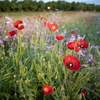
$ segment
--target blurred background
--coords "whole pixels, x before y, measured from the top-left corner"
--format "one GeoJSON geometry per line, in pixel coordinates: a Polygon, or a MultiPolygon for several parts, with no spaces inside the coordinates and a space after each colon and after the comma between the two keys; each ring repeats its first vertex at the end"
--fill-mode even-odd
{"type": "Polygon", "coordinates": [[[43,12],[50,11],[95,11],[93,12],[99,11],[100,13],[100,0],[73,0],[75,1],[71,0],[61,0],[63,1],[59,0],[58,1],[56,0],[42,0],[44,1],[40,0],[41,1],[37,0],[38,1],[34,0],[35,1],[31,0],[22,0],[24,1],[20,0],[0,0],[0,12],[40,12],[45,11],[43,12]]]}

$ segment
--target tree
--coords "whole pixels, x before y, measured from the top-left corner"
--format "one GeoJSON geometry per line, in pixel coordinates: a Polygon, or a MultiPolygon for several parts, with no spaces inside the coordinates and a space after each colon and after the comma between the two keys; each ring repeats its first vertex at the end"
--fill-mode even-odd
{"type": "Polygon", "coordinates": [[[38,7],[37,5],[34,5],[33,9],[36,11],[38,7]]]}
{"type": "Polygon", "coordinates": [[[61,1],[63,11],[64,10],[68,9],[67,8],[66,3],[65,1],[61,1]]]}
{"type": "Polygon", "coordinates": [[[66,7],[68,7],[64,10],[68,11],[71,10],[72,5],[70,3],[66,2],[66,7]]]}
{"type": "Polygon", "coordinates": [[[70,4],[72,5],[71,9],[75,11],[76,10],[76,6],[77,6],[75,2],[74,1],[70,4]]]}
{"type": "Polygon", "coordinates": [[[55,10],[57,7],[57,6],[56,2],[53,1],[51,2],[50,3],[46,8],[47,8],[49,5],[54,12],[55,10]]]}
{"type": "Polygon", "coordinates": [[[90,4],[87,4],[87,9],[88,11],[92,11],[92,8],[90,4]]]}
{"type": "Polygon", "coordinates": [[[41,11],[42,11],[41,5],[45,3],[41,0],[38,2],[38,10],[41,11]]]}
{"type": "Polygon", "coordinates": [[[29,0],[25,0],[22,7],[25,11],[28,11],[29,7],[29,0]]]}
{"type": "Polygon", "coordinates": [[[82,9],[81,3],[77,2],[76,6],[77,5],[76,7],[77,11],[83,10],[82,9]]]}
{"type": "Polygon", "coordinates": [[[22,4],[18,3],[17,8],[20,13],[22,10],[22,4]]]}
{"type": "Polygon", "coordinates": [[[7,8],[9,7],[9,1],[8,0],[4,0],[2,4],[3,4],[2,7],[3,12],[7,12],[7,8]]]}
{"type": "Polygon", "coordinates": [[[57,3],[57,9],[62,10],[63,6],[62,8],[62,4],[60,0],[58,0],[57,3]]]}
{"type": "Polygon", "coordinates": [[[41,6],[41,7],[42,12],[45,8],[45,6],[44,2],[41,6]]]}
{"type": "Polygon", "coordinates": [[[12,3],[11,5],[11,9],[14,11],[16,11],[17,6],[16,3],[12,3]]]}
{"type": "Polygon", "coordinates": [[[96,5],[96,11],[99,11],[100,13],[100,5],[96,5]]]}

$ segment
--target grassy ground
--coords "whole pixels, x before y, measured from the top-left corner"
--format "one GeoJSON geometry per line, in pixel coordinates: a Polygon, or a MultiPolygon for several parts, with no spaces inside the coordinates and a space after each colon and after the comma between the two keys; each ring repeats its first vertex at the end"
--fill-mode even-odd
{"type": "MultiPolygon", "coordinates": [[[[20,12],[22,13],[18,12],[4,12],[2,13],[1,11],[0,15],[4,16],[2,17],[8,16],[12,17],[12,16],[17,19],[17,18],[21,18],[23,16],[21,15],[27,16],[31,16],[35,15],[38,16],[42,14],[42,15],[46,15],[48,13],[42,12],[20,12]]],[[[69,11],[65,12],[62,12],[62,14],[66,14],[77,13],[77,11],[69,11]]],[[[100,13],[100,12],[95,12],[95,15],[96,14],[100,13]]],[[[90,11],[89,13],[94,13],[94,12],[90,11]]],[[[57,12],[52,12],[55,13],[59,13],[57,12]]],[[[48,15],[50,13],[49,11],[48,15]]],[[[85,11],[84,10],[84,12],[85,12],[85,11]]],[[[0,20],[1,20],[1,19],[0,18],[0,20]]]]}

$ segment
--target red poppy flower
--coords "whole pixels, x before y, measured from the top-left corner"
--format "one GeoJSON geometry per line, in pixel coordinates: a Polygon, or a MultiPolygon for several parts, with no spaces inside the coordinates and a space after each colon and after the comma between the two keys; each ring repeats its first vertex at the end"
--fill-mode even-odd
{"type": "Polygon", "coordinates": [[[44,22],[45,27],[50,27],[51,24],[48,22],[44,22]]]}
{"type": "Polygon", "coordinates": [[[40,18],[40,16],[37,17],[40,18]]]}
{"type": "Polygon", "coordinates": [[[65,65],[68,69],[76,71],[79,70],[81,65],[79,61],[76,57],[69,55],[70,56],[66,56],[63,60],[63,61],[65,65]]]}
{"type": "Polygon", "coordinates": [[[87,91],[88,90],[83,89],[81,90],[82,96],[86,95],[87,91]]]}
{"type": "Polygon", "coordinates": [[[17,30],[13,30],[9,32],[8,31],[8,35],[11,37],[17,33],[17,30]]]}
{"type": "Polygon", "coordinates": [[[41,21],[43,19],[47,19],[45,17],[41,17],[41,21]]]}
{"type": "Polygon", "coordinates": [[[54,24],[51,24],[49,28],[51,32],[52,30],[53,32],[58,29],[58,25],[53,23],[54,24]]]}
{"type": "Polygon", "coordinates": [[[75,34],[75,31],[73,30],[70,32],[73,34],[75,34]]]}
{"type": "Polygon", "coordinates": [[[87,29],[91,28],[90,27],[89,25],[87,29]]]}
{"type": "Polygon", "coordinates": [[[43,85],[43,91],[45,95],[50,94],[54,91],[53,90],[52,86],[48,85],[43,85]]]}
{"type": "Polygon", "coordinates": [[[80,20],[83,21],[83,19],[80,20]]]}
{"type": "Polygon", "coordinates": [[[57,41],[58,40],[61,40],[65,37],[61,36],[56,36],[57,41]]]}
{"type": "Polygon", "coordinates": [[[14,27],[19,29],[20,30],[24,29],[24,26],[22,25],[23,21],[19,20],[13,23],[14,27]]]}
{"type": "Polygon", "coordinates": [[[0,19],[2,16],[3,15],[0,15],[0,19]]]}
{"type": "Polygon", "coordinates": [[[32,18],[36,19],[36,16],[35,16],[32,18]]]}
{"type": "Polygon", "coordinates": [[[86,49],[84,48],[88,48],[88,43],[83,40],[81,40],[77,42],[77,45],[81,48],[86,49]]]}
{"type": "Polygon", "coordinates": [[[93,21],[93,19],[90,20],[93,21]]]}
{"type": "Polygon", "coordinates": [[[66,47],[68,47],[68,48],[73,50],[74,48],[76,52],[79,52],[80,49],[75,46],[77,46],[76,42],[69,42],[66,47]]]}
{"type": "Polygon", "coordinates": [[[53,44],[52,44],[53,46],[55,45],[53,44]]]}
{"type": "Polygon", "coordinates": [[[92,26],[92,24],[89,25],[92,26]]]}

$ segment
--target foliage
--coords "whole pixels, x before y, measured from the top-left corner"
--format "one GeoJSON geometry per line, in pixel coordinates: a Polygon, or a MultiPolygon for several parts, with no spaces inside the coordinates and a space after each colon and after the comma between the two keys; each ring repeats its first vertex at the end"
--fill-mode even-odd
{"type": "Polygon", "coordinates": [[[5,1],[0,1],[0,11],[3,12],[9,12],[13,11],[14,12],[18,11],[18,12],[20,11],[21,13],[22,10],[26,12],[31,11],[44,11],[44,9],[48,11],[50,11],[46,8],[49,6],[51,7],[51,10],[56,11],[60,10],[67,11],[81,11],[79,10],[88,11],[92,11],[97,10],[95,11],[100,11],[100,5],[90,4],[75,2],[70,3],[66,1],[62,0],[64,1],[58,0],[57,2],[53,1],[50,1],[45,3],[41,0],[38,2],[35,0],[34,1],[30,0],[26,0],[22,1],[12,0],[11,2],[8,0],[3,0],[5,1]]]}

